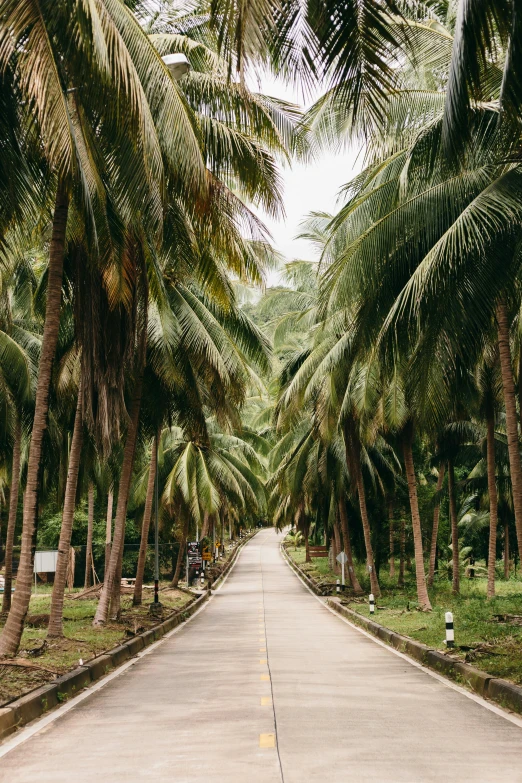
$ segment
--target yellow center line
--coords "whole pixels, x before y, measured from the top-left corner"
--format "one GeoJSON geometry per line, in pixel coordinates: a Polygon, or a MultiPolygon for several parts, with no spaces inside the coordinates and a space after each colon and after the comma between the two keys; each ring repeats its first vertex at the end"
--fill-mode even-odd
{"type": "Polygon", "coordinates": [[[259,748],[275,748],[275,733],[267,733],[265,734],[260,734],[259,741],[259,748]]]}
{"type": "Polygon", "coordinates": [[[271,706],[272,702],[272,701],[271,697],[261,697],[261,706],[271,706]]]}
{"type": "Polygon", "coordinates": [[[266,665],[267,663],[267,659],[260,659],[259,663],[261,664],[259,665],[266,665]]]}
{"type": "Polygon", "coordinates": [[[270,681],[270,676],[267,674],[263,674],[261,675],[260,676],[260,680],[263,681],[270,681]]]}

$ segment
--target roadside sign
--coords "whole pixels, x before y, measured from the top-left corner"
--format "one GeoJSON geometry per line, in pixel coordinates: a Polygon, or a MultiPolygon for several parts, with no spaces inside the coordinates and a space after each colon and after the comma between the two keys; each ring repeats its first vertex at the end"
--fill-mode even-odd
{"type": "Polygon", "coordinates": [[[344,551],[342,552],[341,552],[337,555],[336,559],[339,563],[343,565],[347,563],[348,559],[347,556],[344,551]]]}
{"type": "Polygon", "coordinates": [[[210,551],[207,549],[206,548],[203,552],[202,557],[203,561],[210,561],[212,558],[210,551]]]}
{"type": "Polygon", "coordinates": [[[201,553],[199,542],[187,542],[187,557],[189,566],[196,567],[200,567],[202,562],[202,558],[201,553]]]}

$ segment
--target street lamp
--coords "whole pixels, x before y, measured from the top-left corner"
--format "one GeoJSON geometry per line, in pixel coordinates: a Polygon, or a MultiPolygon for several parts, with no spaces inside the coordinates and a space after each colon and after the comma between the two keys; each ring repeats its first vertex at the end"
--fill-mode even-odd
{"type": "MultiPolygon", "coordinates": [[[[158,436],[155,443],[156,453],[156,468],[154,494],[155,496],[155,529],[154,552],[154,601],[151,607],[152,614],[160,609],[159,594],[159,581],[160,577],[159,562],[159,542],[158,521],[159,499],[159,466],[158,462],[159,440],[158,436]]],[[[169,71],[173,79],[177,81],[184,75],[190,71],[190,64],[186,56],[180,52],[163,56],[162,59],[169,71]]]]}
{"type": "Polygon", "coordinates": [[[173,79],[177,81],[184,75],[190,71],[190,64],[186,56],[181,53],[174,53],[163,56],[162,59],[169,71],[173,79]]]}

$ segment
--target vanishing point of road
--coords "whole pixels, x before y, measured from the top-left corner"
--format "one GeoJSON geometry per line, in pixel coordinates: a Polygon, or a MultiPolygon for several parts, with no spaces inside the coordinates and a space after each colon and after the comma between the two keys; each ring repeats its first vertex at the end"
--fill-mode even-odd
{"type": "Polygon", "coordinates": [[[482,702],[468,696],[364,635],[328,610],[308,592],[283,560],[279,550],[281,537],[272,530],[262,530],[245,547],[228,579],[203,610],[123,671],[54,720],[51,713],[26,740],[27,729],[0,747],[0,783],[136,783],[143,780],[158,783],[333,783],[350,780],[356,783],[420,783],[450,779],[459,783],[522,783],[522,728],[482,702]]]}

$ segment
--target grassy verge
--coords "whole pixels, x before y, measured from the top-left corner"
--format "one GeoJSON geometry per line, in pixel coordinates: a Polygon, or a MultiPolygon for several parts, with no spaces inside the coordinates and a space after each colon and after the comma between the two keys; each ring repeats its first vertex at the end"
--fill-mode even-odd
{"type": "MultiPolygon", "coordinates": [[[[451,611],[454,616],[455,637],[457,648],[454,655],[494,676],[507,679],[522,685],[522,625],[515,624],[522,621],[522,580],[512,577],[509,581],[497,580],[497,596],[489,602],[486,598],[486,578],[461,579],[461,596],[452,596],[450,582],[441,578],[430,592],[433,609],[431,613],[421,612],[417,606],[414,573],[406,573],[406,586],[402,589],[397,588],[395,579],[391,579],[387,569],[381,569],[380,576],[382,596],[377,602],[377,609],[374,618],[378,623],[436,649],[445,650],[445,611],[451,611]],[[501,619],[503,615],[520,615],[520,620],[501,619]]],[[[339,575],[330,572],[327,558],[313,562],[306,570],[311,578],[335,582],[339,575]]],[[[343,602],[350,608],[365,616],[370,616],[367,598],[357,598],[348,594],[343,602]]],[[[294,550],[293,546],[288,546],[286,552],[301,567],[305,559],[304,547],[294,550]]],[[[369,590],[365,576],[361,569],[360,576],[362,584],[369,590]]]]}

